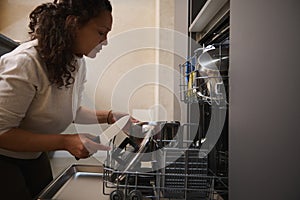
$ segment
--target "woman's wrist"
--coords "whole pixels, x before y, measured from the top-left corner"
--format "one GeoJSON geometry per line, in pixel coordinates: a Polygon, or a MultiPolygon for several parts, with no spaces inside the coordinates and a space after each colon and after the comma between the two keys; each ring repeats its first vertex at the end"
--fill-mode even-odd
{"type": "Polygon", "coordinates": [[[113,117],[112,110],[110,110],[107,115],[107,120],[106,120],[108,124],[110,124],[114,123],[113,117]]]}
{"type": "Polygon", "coordinates": [[[63,147],[62,151],[63,150],[69,151],[70,145],[70,143],[73,144],[71,143],[73,142],[69,142],[73,139],[71,138],[75,136],[75,134],[61,134],[62,138],[63,138],[63,142],[62,145],[63,143],[63,147]]]}

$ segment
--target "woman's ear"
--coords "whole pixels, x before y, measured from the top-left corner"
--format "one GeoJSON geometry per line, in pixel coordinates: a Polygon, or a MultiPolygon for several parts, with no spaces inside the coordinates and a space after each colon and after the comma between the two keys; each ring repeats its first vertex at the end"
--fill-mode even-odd
{"type": "Polygon", "coordinates": [[[68,27],[76,27],[77,25],[77,17],[73,15],[68,15],[65,22],[65,26],[68,27]]]}

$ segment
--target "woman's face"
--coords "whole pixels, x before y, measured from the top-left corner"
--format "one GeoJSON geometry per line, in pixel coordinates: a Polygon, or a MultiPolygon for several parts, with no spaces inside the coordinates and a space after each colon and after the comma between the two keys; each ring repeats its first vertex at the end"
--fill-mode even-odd
{"type": "Polygon", "coordinates": [[[110,31],[112,26],[112,16],[110,12],[109,11],[105,11],[100,13],[97,17],[93,18],[90,20],[84,25],[80,27],[76,30],[75,38],[73,48],[73,53],[78,56],[83,56],[83,55],[94,58],[99,51],[101,50],[103,45],[107,45],[107,35],[110,31]]]}

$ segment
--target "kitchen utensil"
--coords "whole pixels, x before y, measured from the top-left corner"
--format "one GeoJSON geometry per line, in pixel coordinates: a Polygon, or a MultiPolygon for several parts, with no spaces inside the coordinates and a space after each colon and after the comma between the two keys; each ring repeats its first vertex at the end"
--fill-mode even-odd
{"type": "Polygon", "coordinates": [[[156,122],[144,122],[141,124],[132,124],[130,131],[129,136],[119,145],[118,139],[119,135],[116,135],[113,141],[114,146],[118,147],[113,150],[111,155],[112,163],[109,163],[110,167],[116,170],[116,173],[112,173],[111,178],[110,176],[111,181],[123,181],[127,172],[131,171],[148,170],[149,166],[147,169],[142,169],[142,163],[146,161],[147,162],[151,162],[153,158],[151,156],[151,152],[157,150],[166,146],[171,142],[175,141],[175,137],[179,128],[180,123],[176,121],[171,122],[163,121],[158,121],[156,122]],[[154,138],[161,142],[154,144],[154,138]],[[129,147],[127,146],[129,143],[129,147]]]}
{"type": "Polygon", "coordinates": [[[116,152],[114,152],[115,154],[113,157],[119,162],[118,169],[122,173],[116,174],[120,176],[116,177],[115,176],[116,180],[121,181],[125,178],[125,173],[132,170],[139,162],[141,159],[141,158],[146,151],[150,144],[152,134],[151,131],[147,131],[143,140],[140,144],[139,146],[130,139],[128,137],[126,142],[125,139],[123,145],[124,146],[120,145],[117,150],[124,149],[125,147],[128,143],[134,147],[134,151],[132,152],[127,153],[127,155],[125,156],[123,156],[123,160],[118,156],[115,156],[117,155],[116,152]]]}

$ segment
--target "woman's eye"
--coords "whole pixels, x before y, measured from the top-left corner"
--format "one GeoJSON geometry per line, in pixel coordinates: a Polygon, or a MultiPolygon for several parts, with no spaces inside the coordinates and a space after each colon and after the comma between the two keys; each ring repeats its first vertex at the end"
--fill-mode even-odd
{"type": "Polygon", "coordinates": [[[99,31],[99,35],[102,36],[106,33],[100,32],[99,31]]]}

